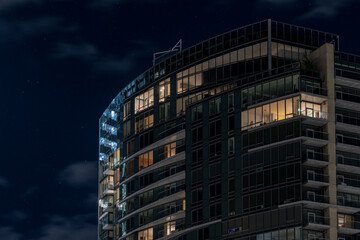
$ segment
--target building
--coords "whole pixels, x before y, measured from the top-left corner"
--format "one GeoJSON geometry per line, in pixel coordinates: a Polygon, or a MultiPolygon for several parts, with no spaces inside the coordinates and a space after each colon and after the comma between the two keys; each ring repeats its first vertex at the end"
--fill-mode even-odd
{"type": "Polygon", "coordinates": [[[99,133],[99,240],[204,239],[237,239],[250,240],[281,239],[305,239],[354,240],[360,238],[360,87],[360,56],[339,52],[339,36],[328,33],[275,21],[269,19],[219,35],[170,56],[146,71],[122,89],[100,118],[99,133]]]}

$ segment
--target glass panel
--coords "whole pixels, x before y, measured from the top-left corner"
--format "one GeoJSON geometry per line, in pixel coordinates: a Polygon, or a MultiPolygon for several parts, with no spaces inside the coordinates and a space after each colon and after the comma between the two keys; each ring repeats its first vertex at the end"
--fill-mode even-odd
{"type": "Polygon", "coordinates": [[[263,113],[264,123],[269,123],[270,121],[270,117],[269,104],[265,105],[263,107],[263,113]]]}
{"type": "Polygon", "coordinates": [[[278,101],[278,120],[282,120],[285,119],[285,100],[280,100],[282,101],[278,101]]]}
{"type": "Polygon", "coordinates": [[[259,57],[260,55],[260,44],[255,44],[253,47],[253,58],[259,57]]]}
{"type": "Polygon", "coordinates": [[[245,127],[249,126],[248,125],[248,111],[243,111],[241,114],[241,124],[242,128],[246,129],[245,127]]]}
{"type": "Polygon", "coordinates": [[[261,42],[261,56],[266,56],[267,54],[267,42],[263,42],[262,44],[261,42]]]}
{"type": "Polygon", "coordinates": [[[237,62],[237,51],[234,51],[230,53],[230,57],[231,63],[233,63],[237,62]]]}
{"type": "Polygon", "coordinates": [[[262,107],[257,107],[256,110],[256,121],[257,125],[258,123],[262,123],[263,122],[262,115],[262,107]]]}
{"type": "Polygon", "coordinates": [[[290,118],[293,117],[293,107],[292,98],[288,98],[290,99],[286,99],[286,118],[290,118]]]}
{"type": "Polygon", "coordinates": [[[247,112],[249,112],[249,123],[250,127],[255,127],[253,126],[255,123],[255,108],[251,109],[247,112]]]}
{"type": "Polygon", "coordinates": [[[239,49],[238,52],[238,61],[243,61],[245,58],[244,53],[244,49],[239,49]]]}
{"type": "Polygon", "coordinates": [[[248,46],[250,47],[246,47],[245,50],[245,59],[249,59],[253,57],[252,50],[252,46],[248,46]]]}
{"type": "Polygon", "coordinates": [[[275,103],[271,103],[270,106],[270,122],[277,121],[277,102],[273,102],[275,103]]]}

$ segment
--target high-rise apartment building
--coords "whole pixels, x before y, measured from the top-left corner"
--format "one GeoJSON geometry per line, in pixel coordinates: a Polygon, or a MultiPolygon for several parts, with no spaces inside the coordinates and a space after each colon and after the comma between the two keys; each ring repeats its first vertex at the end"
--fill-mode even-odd
{"type": "Polygon", "coordinates": [[[244,240],[307,239],[351,240],[360,239],[360,121],[360,56],[339,52],[339,36],[328,33],[275,21],[269,19],[234,30],[209,39],[170,56],[147,70],[121,90],[100,118],[99,133],[99,240],[204,239],[240,239],[244,240]]]}

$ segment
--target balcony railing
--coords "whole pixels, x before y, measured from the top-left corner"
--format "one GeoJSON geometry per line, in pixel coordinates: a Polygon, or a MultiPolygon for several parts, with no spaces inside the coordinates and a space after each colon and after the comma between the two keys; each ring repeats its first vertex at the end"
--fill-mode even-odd
{"type": "Polygon", "coordinates": [[[327,96],[327,89],[314,86],[308,85],[304,85],[306,86],[301,86],[301,91],[302,91],[314,94],[325,96],[327,96]]]}
{"type": "Polygon", "coordinates": [[[360,180],[353,179],[347,178],[339,178],[338,176],[337,180],[337,184],[342,185],[344,185],[354,187],[360,188],[360,180]]]}
{"type": "Polygon", "coordinates": [[[353,102],[358,103],[360,103],[360,96],[358,95],[356,95],[340,91],[336,91],[336,99],[341,100],[353,102]]]}
{"type": "Polygon", "coordinates": [[[304,179],[307,181],[314,181],[318,182],[329,183],[329,176],[327,175],[315,173],[306,172],[308,173],[304,174],[304,179]]]}
{"type": "Polygon", "coordinates": [[[357,126],[360,126],[360,118],[353,117],[341,115],[337,115],[337,119],[335,120],[339,123],[343,123],[357,126]]]}
{"type": "Polygon", "coordinates": [[[337,159],[337,164],[350,165],[348,166],[360,167],[360,159],[351,158],[347,157],[339,156],[338,154],[337,159]]]}
{"type": "Polygon", "coordinates": [[[306,194],[303,198],[308,201],[322,203],[329,203],[329,196],[314,194],[315,195],[310,195],[306,194]]]}
{"type": "Polygon", "coordinates": [[[308,109],[306,110],[302,110],[300,113],[300,115],[309,117],[319,119],[326,119],[324,120],[328,119],[328,113],[326,112],[316,110],[312,109],[308,109]]]}
{"type": "Polygon", "coordinates": [[[360,231],[360,222],[356,221],[347,220],[345,217],[344,219],[338,218],[338,227],[346,228],[359,229],[360,231]]]}
{"type": "Polygon", "coordinates": [[[358,208],[360,208],[360,202],[358,201],[352,200],[348,200],[340,196],[339,195],[337,201],[338,205],[343,206],[358,208]]]}
{"type": "Polygon", "coordinates": [[[303,154],[303,159],[306,160],[306,159],[311,160],[316,160],[321,161],[328,162],[328,155],[323,153],[310,151],[308,151],[303,154]]]}
{"type": "Polygon", "coordinates": [[[324,140],[328,140],[328,134],[324,132],[322,132],[310,130],[306,129],[308,130],[303,130],[302,132],[302,136],[308,137],[311,138],[319,139],[324,140]]]}
{"type": "Polygon", "coordinates": [[[356,146],[360,146],[360,138],[347,136],[342,135],[338,135],[337,138],[337,143],[344,144],[352,145],[356,146]]]}
{"type": "Polygon", "coordinates": [[[316,215],[314,216],[309,215],[304,217],[306,225],[307,224],[313,223],[312,224],[329,225],[330,223],[330,219],[329,217],[317,216],[316,215]]]}

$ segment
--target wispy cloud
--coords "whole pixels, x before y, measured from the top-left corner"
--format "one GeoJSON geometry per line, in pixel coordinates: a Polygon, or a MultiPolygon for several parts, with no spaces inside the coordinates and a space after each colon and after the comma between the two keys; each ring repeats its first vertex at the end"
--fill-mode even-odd
{"type": "Polygon", "coordinates": [[[61,32],[63,33],[76,31],[76,26],[72,26],[65,24],[64,20],[60,17],[48,16],[43,16],[35,18],[25,20],[13,19],[0,19],[0,33],[1,37],[0,42],[16,40],[24,40],[25,38],[44,35],[42,36],[55,32],[61,32]]]}
{"type": "Polygon", "coordinates": [[[8,180],[3,177],[0,176],[0,187],[7,187],[9,184],[8,180]]]}
{"type": "Polygon", "coordinates": [[[41,236],[35,240],[59,240],[68,239],[87,240],[96,238],[97,230],[97,225],[93,223],[93,219],[97,219],[96,218],[95,214],[86,214],[82,215],[76,215],[72,217],[55,216],[51,216],[49,220],[49,224],[46,224],[42,229],[40,235],[41,236]]]}
{"type": "Polygon", "coordinates": [[[20,233],[16,232],[14,228],[12,227],[0,227],[0,239],[13,240],[18,240],[22,238],[22,235],[20,233]]]}
{"type": "MultiPolygon", "coordinates": [[[[326,17],[331,17],[336,15],[345,7],[350,5],[357,0],[315,0],[309,2],[309,4],[304,8],[308,9],[306,12],[296,17],[299,19],[306,19],[326,17]]],[[[295,6],[304,5],[304,2],[300,0],[259,0],[259,2],[264,3],[274,4],[283,7],[295,6]]]]}
{"type": "Polygon", "coordinates": [[[30,216],[23,211],[19,210],[15,210],[13,211],[7,215],[6,214],[6,218],[12,220],[10,221],[16,222],[23,221],[29,218],[29,217],[30,216]]]}
{"type": "Polygon", "coordinates": [[[117,74],[126,72],[133,69],[136,65],[136,63],[142,56],[147,55],[151,53],[150,48],[146,49],[149,45],[149,41],[145,40],[137,40],[133,43],[138,47],[134,48],[135,50],[126,53],[122,56],[118,56],[116,57],[110,54],[104,53],[93,44],[85,42],[81,43],[58,43],[52,55],[53,59],[62,60],[74,58],[90,64],[93,71],[99,73],[106,73],[117,74]]]}
{"type": "Polygon", "coordinates": [[[68,184],[75,187],[80,187],[93,186],[96,184],[97,174],[97,169],[96,162],[78,162],[70,165],[60,172],[59,177],[60,180],[63,181],[68,184]]]}
{"type": "Polygon", "coordinates": [[[35,4],[43,1],[41,0],[0,0],[0,11],[2,11],[10,9],[16,7],[18,7],[31,4],[35,4]]]}

